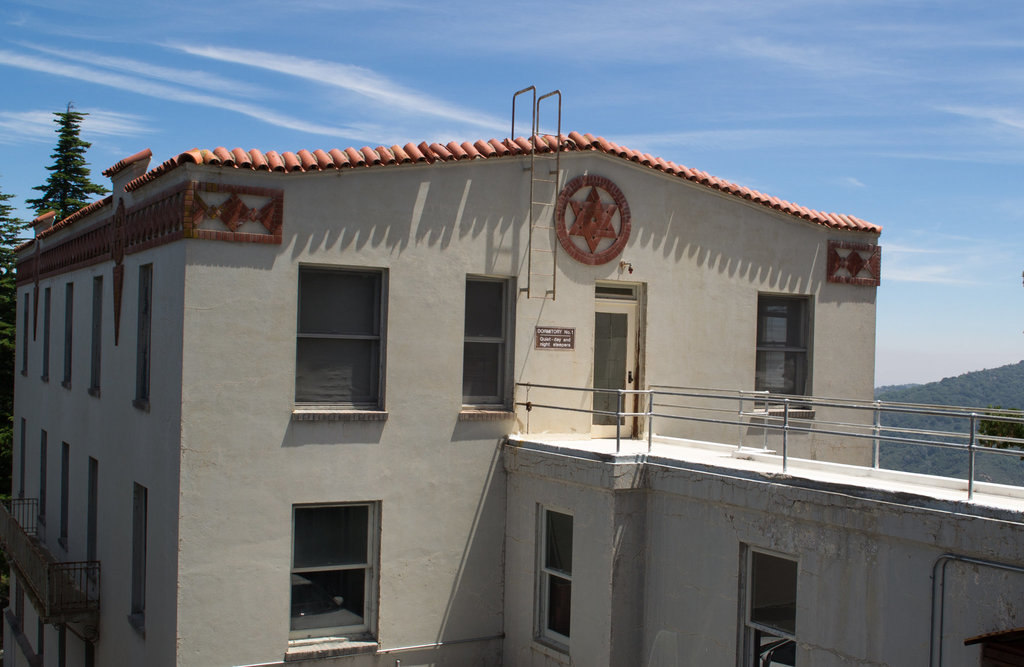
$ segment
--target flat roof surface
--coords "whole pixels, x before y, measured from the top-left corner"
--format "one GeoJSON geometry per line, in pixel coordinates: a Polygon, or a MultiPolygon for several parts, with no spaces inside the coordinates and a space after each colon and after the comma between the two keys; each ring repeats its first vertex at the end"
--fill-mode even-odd
{"type": "Polygon", "coordinates": [[[730,471],[742,474],[769,477],[775,482],[784,483],[786,478],[839,487],[854,487],[877,492],[914,496],[941,501],[957,503],[959,511],[964,511],[965,505],[977,507],[979,514],[985,514],[984,507],[1021,514],[1017,519],[1024,522],[1024,488],[976,481],[972,498],[968,498],[968,480],[788,457],[785,474],[782,456],[770,450],[655,435],[648,451],[648,441],[623,439],[617,443],[615,438],[586,438],[579,435],[543,434],[514,434],[508,437],[510,444],[529,449],[614,463],[631,463],[642,462],[684,469],[718,468],[727,475],[730,471]]]}

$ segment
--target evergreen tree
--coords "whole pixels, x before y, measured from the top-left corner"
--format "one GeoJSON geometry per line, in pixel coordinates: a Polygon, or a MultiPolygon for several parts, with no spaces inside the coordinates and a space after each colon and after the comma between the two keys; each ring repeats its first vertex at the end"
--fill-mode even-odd
{"type": "Polygon", "coordinates": [[[21,231],[26,224],[15,216],[13,207],[7,203],[13,196],[0,191],[0,497],[8,497],[12,491],[11,478],[13,427],[13,392],[15,361],[17,308],[16,270],[16,258],[15,249],[21,241],[21,231]]]}
{"type": "MultiPolygon", "coordinates": [[[[17,297],[15,268],[16,264],[15,249],[20,242],[20,232],[26,224],[14,216],[14,209],[8,202],[13,196],[0,191],[0,498],[9,498],[12,492],[13,410],[13,392],[16,342],[17,297]]],[[[9,568],[4,554],[0,553],[0,605],[9,606],[9,568]]]]}
{"type": "Polygon", "coordinates": [[[86,164],[85,152],[92,145],[79,137],[81,123],[87,114],[75,111],[73,105],[69,103],[65,112],[54,112],[55,122],[58,126],[58,141],[55,151],[51,156],[55,162],[46,169],[51,172],[45,184],[34,188],[44,194],[38,198],[25,200],[27,204],[35,209],[37,215],[51,210],[56,211],[58,220],[66,217],[88,203],[86,195],[103,195],[108,192],[105,188],[90,181],[90,171],[86,164]]]}

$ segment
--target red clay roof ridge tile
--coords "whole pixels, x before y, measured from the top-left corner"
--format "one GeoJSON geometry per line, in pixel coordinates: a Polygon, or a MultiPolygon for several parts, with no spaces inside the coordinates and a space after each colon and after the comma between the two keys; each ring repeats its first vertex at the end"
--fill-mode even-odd
{"type": "Polygon", "coordinates": [[[110,167],[102,171],[102,175],[109,178],[126,168],[132,164],[152,157],[152,150],[148,148],[122,159],[110,167]]]}
{"type": "MultiPolygon", "coordinates": [[[[373,149],[369,147],[289,152],[231,150],[219,147],[212,151],[195,149],[181,153],[128,183],[125,190],[131,192],[188,162],[226,168],[265,170],[287,173],[415,163],[427,163],[496,158],[529,154],[531,150],[547,153],[559,149],[568,152],[598,151],[738,197],[832,229],[864,231],[879,234],[882,227],[852,216],[812,210],[653,155],[630,149],[593,134],[572,131],[559,137],[544,135],[531,138],[519,137],[501,140],[494,138],[472,142],[425,142],[373,149]]],[[[130,160],[144,158],[147,151],[141,152],[122,161],[126,167],[130,160]]],[[[78,219],[79,213],[86,214],[84,209],[66,220],[78,219]]]]}

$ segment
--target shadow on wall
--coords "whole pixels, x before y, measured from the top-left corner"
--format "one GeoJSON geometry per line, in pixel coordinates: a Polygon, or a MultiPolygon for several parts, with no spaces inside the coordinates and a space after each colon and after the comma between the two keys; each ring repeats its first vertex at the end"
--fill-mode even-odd
{"type": "MultiPolygon", "coordinates": [[[[464,164],[425,168],[388,168],[336,174],[336,187],[313,189],[317,197],[302,199],[304,190],[294,191],[286,200],[285,245],[290,244],[293,258],[317,253],[372,248],[385,249],[398,256],[411,246],[448,248],[454,240],[486,238],[488,271],[510,272],[519,270],[524,262],[529,178],[518,160],[497,164],[464,164]]],[[[754,210],[740,201],[732,202],[696,186],[667,181],[665,195],[644,200],[636,190],[631,194],[632,236],[628,250],[650,249],[678,263],[686,258],[691,265],[787,291],[814,292],[826,273],[826,242],[824,234],[817,249],[819,259],[809,272],[796,273],[785,252],[769,254],[778,225],[806,224],[782,214],[754,210]],[[751,248],[765,255],[751,260],[751,248]]],[[[595,170],[593,163],[580,164],[620,182],[658,175],[628,173],[638,168],[602,160],[595,170]]]]}
{"type": "Polygon", "coordinates": [[[437,642],[492,639],[502,634],[503,600],[501,593],[504,576],[503,548],[504,535],[506,476],[501,459],[504,438],[496,441],[488,472],[481,489],[477,507],[438,632],[437,642]]]}

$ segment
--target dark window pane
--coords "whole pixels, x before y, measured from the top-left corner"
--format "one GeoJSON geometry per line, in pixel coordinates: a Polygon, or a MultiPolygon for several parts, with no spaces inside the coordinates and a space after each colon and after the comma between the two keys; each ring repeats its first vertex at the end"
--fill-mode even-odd
{"type": "Polygon", "coordinates": [[[378,335],[380,323],[379,306],[380,274],[337,271],[321,271],[307,269],[300,271],[299,332],[307,334],[345,334],[378,335]]]}
{"type": "Polygon", "coordinates": [[[356,506],[295,508],[294,567],[299,568],[365,564],[367,559],[368,506],[356,506]]]}
{"type": "Polygon", "coordinates": [[[757,365],[755,377],[756,389],[765,390],[775,393],[794,394],[804,394],[807,374],[806,365],[807,353],[803,352],[766,351],[757,352],[757,365]]]}
{"type": "Polygon", "coordinates": [[[797,579],[797,562],[757,552],[752,553],[751,621],[795,635],[797,579]]]}
{"type": "Polygon", "coordinates": [[[566,637],[570,637],[571,593],[571,582],[555,575],[548,575],[548,615],[547,628],[566,637]]]}
{"type": "Polygon", "coordinates": [[[792,347],[806,347],[806,300],[801,298],[767,297],[763,296],[759,300],[758,327],[758,345],[767,346],[792,347]]]}
{"type": "Polygon", "coordinates": [[[545,566],[551,569],[558,570],[567,574],[572,574],[573,520],[572,516],[548,510],[546,514],[546,523],[547,543],[545,561],[545,566]]]}
{"type": "MultiPolygon", "coordinates": [[[[627,356],[628,315],[621,313],[596,312],[595,317],[594,388],[624,389],[626,384],[627,356]]],[[[599,411],[618,412],[618,395],[610,392],[595,392],[593,398],[593,409],[599,411]]],[[[617,421],[614,416],[594,414],[593,423],[599,425],[614,425],[617,421]]]]}
{"type": "Polygon", "coordinates": [[[376,402],[378,394],[379,352],[379,340],[359,340],[299,338],[297,342],[296,375],[296,402],[336,402],[369,403],[376,402]]]}
{"type": "Polygon", "coordinates": [[[349,570],[295,573],[291,575],[292,594],[291,599],[291,630],[301,630],[315,628],[326,628],[359,625],[364,622],[365,584],[365,569],[353,569],[349,570]]]}
{"type": "Polygon", "coordinates": [[[464,345],[463,376],[463,396],[476,398],[497,397],[501,396],[502,368],[504,345],[499,343],[466,342],[464,345]]]}
{"type": "Polygon", "coordinates": [[[503,282],[485,281],[467,281],[466,292],[465,336],[493,337],[498,338],[503,337],[504,292],[505,286],[503,282]]]}

